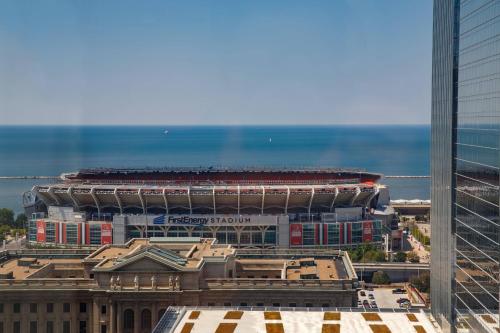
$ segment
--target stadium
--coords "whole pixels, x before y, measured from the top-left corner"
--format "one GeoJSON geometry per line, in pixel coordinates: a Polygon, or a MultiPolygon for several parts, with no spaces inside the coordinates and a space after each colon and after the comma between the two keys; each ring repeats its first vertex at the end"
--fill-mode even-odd
{"type": "Polygon", "coordinates": [[[390,230],[391,212],[387,210],[389,199],[388,189],[379,182],[381,175],[362,171],[334,169],[311,169],[289,170],[267,169],[178,169],[88,169],[62,175],[59,183],[34,187],[27,197],[34,198],[30,207],[36,207],[29,222],[29,241],[37,243],[52,243],[72,245],[99,245],[111,243],[122,244],[133,238],[156,237],[203,237],[216,238],[219,243],[242,247],[272,248],[279,247],[348,247],[363,243],[381,243],[384,230],[390,230]]]}

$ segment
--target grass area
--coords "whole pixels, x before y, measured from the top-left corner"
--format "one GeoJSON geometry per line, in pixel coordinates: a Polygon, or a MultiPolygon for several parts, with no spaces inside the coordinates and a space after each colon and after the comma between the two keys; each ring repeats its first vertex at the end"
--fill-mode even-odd
{"type": "Polygon", "coordinates": [[[373,325],[369,325],[373,333],[391,333],[391,330],[384,324],[371,324],[373,325]]]}
{"type": "Polygon", "coordinates": [[[237,324],[235,323],[220,323],[217,328],[215,332],[216,333],[233,333],[235,330],[237,326],[237,324]]]}
{"type": "Polygon", "coordinates": [[[486,323],[490,324],[494,324],[497,322],[489,315],[481,315],[481,317],[486,323]]]}
{"type": "Polygon", "coordinates": [[[284,328],[282,323],[266,323],[266,332],[269,333],[284,333],[284,328]]]}
{"type": "Polygon", "coordinates": [[[409,321],[414,322],[418,322],[418,320],[415,314],[406,314],[406,315],[409,320],[409,321]]]}
{"type": "Polygon", "coordinates": [[[224,319],[228,319],[239,320],[243,315],[243,311],[229,311],[225,314],[224,319]]]}
{"type": "Polygon", "coordinates": [[[325,311],[323,320],[337,320],[335,321],[341,320],[341,313],[337,312],[326,312],[325,311]]]}
{"type": "Polygon", "coordinates": [[[274,311],[266,311],[265,313],[264,311],[264,316],[265,320],[281,320],[281,317],[280,312],[274,311]]]}
{"type": "Polygon", "coordinates": [[[181,333],[190,333],[192,331],[194,324],[195,323],[185,323],[181,331],[181,333]]]}
{"type": "Polygon", "coordinates": [[[383,321],[377,313],[370,313],[366,312],[368,313],[363,313],[361,314],[367,322],[368,321],[383,321]]]}
{"type": "Polygon", "coordinates": [[[190,316],[189,314],[189,319],[194,320],[194,319],[198,319],[200,314],[200,311],[191,311],[190,316]]]}
{"type": "Polygon", "coordinates": [[[420,325],[415,325],[414,327],[417,333],[427,333],[424,327],[420,325]]]}
{"type": "Polygon", "coordinates": [[[340,324],[323,324],[322,327],[322,333],[340,333],[340,324]]]}

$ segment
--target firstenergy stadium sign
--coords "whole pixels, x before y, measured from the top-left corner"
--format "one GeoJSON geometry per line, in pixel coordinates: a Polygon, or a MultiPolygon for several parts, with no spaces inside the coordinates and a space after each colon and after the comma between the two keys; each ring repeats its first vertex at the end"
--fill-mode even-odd
{"type": "Polygon", "coordinates": [[[153,224],[158,225],[194,225],[198,226],[211,225],[215,226],[216,225],[277,225],[277,216],[242,215],[161,215],[153,218],[153,224]]]}

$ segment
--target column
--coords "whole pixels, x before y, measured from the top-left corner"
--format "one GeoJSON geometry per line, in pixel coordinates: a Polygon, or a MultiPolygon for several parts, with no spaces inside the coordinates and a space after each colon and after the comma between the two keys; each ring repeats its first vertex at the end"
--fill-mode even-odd
{"type": "Polygon", "coordinates": [[[12,316],[13,308],[12,310],[13,305],[11,302],[7,302],[5,303],[4,304],[4,331],[6,332],[13,331],[13,326],[12,328],[13,323],[12,316]]]}
{"type": "Polygon", "coordinates": [[[44,308],[42,307],[46,304],[42,303],[37,303],[37,311],[36,315],[37,325],[37,332],[40,332],[45,333],[46,325],[46,321],[47,317],[46,316],[46,312],[44,308]]]}
{"type": "Polygon", "coordinates": [[[134,333],[140,333],[140,315],[139,311],[140,311],[139,305],[137,302],[134,307],[134,333]]]}
{"type": "Polygon", "coordinates": [[[29,304],[25,304],[21,303],[20,323],[21,328],[21,332],[29,332],[29,304]]]}
{"type": "Polygon", "coordinates": [[[54,326],[54,332],[62,332],[62,319],[61,315],[63,310],[62,307],[62,303],[55,301],[54,304],[54,311],[55,315],[54,326]]]}
{"type": "Polygon", "coordinates": [[[93,333],[93,317],[94,319],[93,313],[94,315],[93,306],[93,300],[89,301],[91,302],[87,302],[86,309],[87,310],[86,317],[85,316],[87,324],[87,332],[89,332],[93,333]]]}
{"type": "Polygon", "coordinates": [[[93,328],[89,331],[93,332],[98,333],[100,332],[100,305],[97,299],[93,299],[92,307],[91,311],[91,315],[92,321],[88,324],[93,328]]]}
{"type": "Polygon", "coordinates": [[[115,311],[114,307],[113,302],[112,300],[109,300],[109,325],[108,323],[109,329],[109,333],[115,333],[115,311]]]}
{"type": "Polygon", "coordinates": [[[121,303],[117,301],[117,308],[116,321],[117,333],[121,333],[123,330],[123,308],[121,303]]]}
{"type": "Polygon", "coordinates": [[[73,332],[79,332],[78,312],[76,311],[79,311],[79,303],[70,303],[71,308],[70,311],[71,319],[70,324],[72,333],[73,332]]]}
{"type": "Polygon", "coordinates": [[[156,302],[153,302],[151,312],[152,310],[152,317],[151,315],[152,324],[151,324],[153,329],[156,325],[159,319],[157,316],[158,316],[158,307],[156,302]]]}

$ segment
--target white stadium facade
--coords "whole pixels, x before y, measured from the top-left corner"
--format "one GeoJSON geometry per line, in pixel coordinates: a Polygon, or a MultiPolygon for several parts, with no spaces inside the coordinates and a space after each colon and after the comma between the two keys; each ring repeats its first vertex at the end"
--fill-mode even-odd
{"type": "Polygon", "coordinates": [[[216,238],[219,243],[227,243],[239,247],[273,248],[278,247],[350,247],[363,243],[381,243],[384,233],[391,229],[392,213],[387,208],[389,201],[388,189],[378,182],[381,175],[358,171],[330,169],[298,170],[202,169],[91,169],[62,175],[59,183],[34,187],[27,197],[34,198],[26,208],[31,214],[28,236],[30,242],[37,243],[76,245],[100,245],[109,243],[122,244],[132,238],[157,237],[201,237],[216,238]]]}

